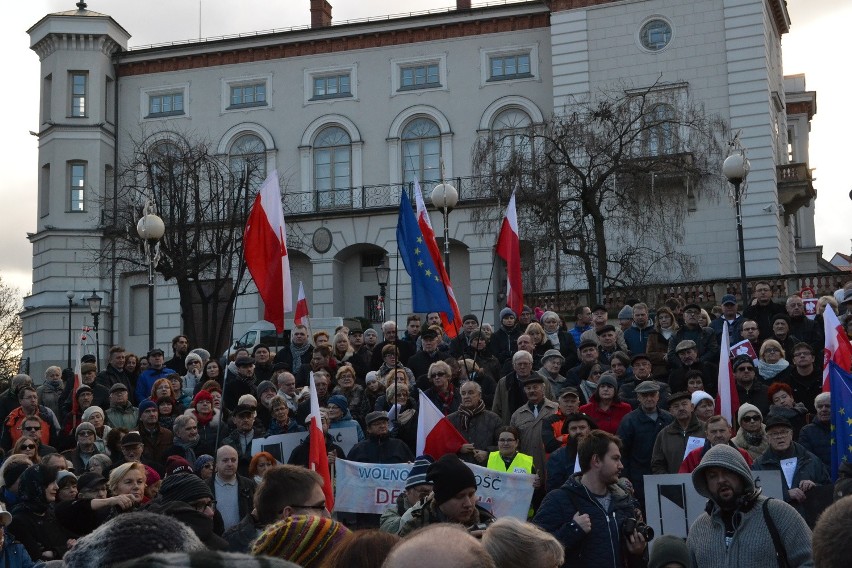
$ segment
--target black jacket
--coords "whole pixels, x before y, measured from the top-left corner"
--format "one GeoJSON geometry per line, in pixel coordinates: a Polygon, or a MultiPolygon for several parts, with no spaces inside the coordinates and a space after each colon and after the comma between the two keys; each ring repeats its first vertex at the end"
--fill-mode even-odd
{"type": "MultiPolygon", "coordinates": [[[[254,480],[237,474],[238,498],[239,517],[242,518],[249,514],[253,508],[253,499],[256,488],[256,484],[254,480]]],[[[216,476],[214,475],[206,481],[214,497],[216,493],[215,482],[216,476]]]]}
{"type": "Polygon", "coordinates": [[[351,461],[382,464],[404,463],[414,461],[414,455],[406,444],[400,440],[388,437],[379,437],[370,435],[368,439],[358,443],[352,447],[346,459],[351,461]]]}
{"type": "Polygon", "coordinates": [[[214,550],[227,550],[228,542],[214,532],[214,519],[208,517],[184,501],[172,501],[164,502],[160,497],[147,504],[144,510],[154,513],[171,516],[189,527],[207,548],[214,550]]]}

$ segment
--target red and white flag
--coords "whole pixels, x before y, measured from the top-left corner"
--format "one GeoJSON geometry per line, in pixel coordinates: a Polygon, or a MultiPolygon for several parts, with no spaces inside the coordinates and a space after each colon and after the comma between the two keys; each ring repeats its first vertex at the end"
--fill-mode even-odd
{"type": "Polygon", "coordinates": [[[72,428],[75,429],[78,424],[77,419],[81,411],[79,407],[79,403],[77,397],[77,392],[82,384],[81,379],[82,375],[81,371],[82,343],[87,336],[85,331],[79,335],[76,350],[76,359],[74,362],[74,381],[72,391],[72,428]]]}
{"type": "Polygon", "coordinates": [[[302,282],[300,280],[299,284],[298,297],[295,309],[294,322],[295,326],[305,325],[304,318],[306,318],[310,315],[309,312],[308,305],[302,282]]]}
{"type": "Polygon", "coordinates": [[[513,192],[508,204],[497,242],[496,249],[497,254],[505,261],[507,269],[507,282],[506,303],[516,314],[520,314],[524,306],[523,295],[519,237],[515,197],[515,193],[513,192]]]}
{"type": "Polygon", "coordinates": [[[263,183],[257,195],[248,219],[244,235],[244,249],[245,261],[265,305],[264,318],[274,324],[279,334],[284,328],[284,313],[292,311],[292,291],[289,261],[286,239],[286,231],[277,171],[273,170],[263,183]]]}
{"type": "Polygon", "coordinates": [[[430,218],[425,206],[419,182],[415,178],[414,190],[417,220],[432,260],[439,272],[436,278],[440,278],[446,290],[452,313],[441,313],[442,325],[446,334],[451,338],[455,338],[462,323],[460,313],[449,276],[444,265],[443,258],[438,248],[430,218]]]}
{"type": "Polygon", "coordinates": [[[730,342],[727,319],[723,324],[718,372],[718,392],[716,400],[716,413],[726,418],[729,424],[734,424],[734,418],[739,410],[740,402],[738,396],[734,374],[732,369],[730,353],[730,342]]]}
{"type": "Polygon", "coordinates": [[[445,454],[458,452],[463,444],[468,443],[461,434],[425,394],[421,389],[419,397],[418,429],[417,430],[416,455],[428,455],[436,460],[445,454]]]}
{"type": "Polygon", "coordinates": [[[847,371],[852,370],[852,346],[843,328],[830,304],[827,304],[823,313],[825,342],[824,351],[823,386],[823,392],[830,392],[829,371],[828,361],[832,360],[843,369],[847,371]]]}
{"type": "Polygon", "coordinates": [[[328,460],[328,455],[323,431],[318,398],[315,385],[314,375],[311,371],[309,381],[310,405],[311,409],[309,431],[309,458],[308,467],[319,474],[323,479],[323,490],[326,500],[326,508],[329,512],[333,510],[334,504],[334,490],[328,460]]]}

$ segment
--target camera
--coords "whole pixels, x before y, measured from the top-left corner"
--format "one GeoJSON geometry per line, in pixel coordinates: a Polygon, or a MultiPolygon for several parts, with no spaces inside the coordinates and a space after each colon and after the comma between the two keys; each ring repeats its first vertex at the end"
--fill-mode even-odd
{"type": "Polygon", "coordinates": [[[487,529],[487,525],[484,523],[477,523],[466,528],[470,532],[482,531],[486,529],[487,529]]]}
{"type": "Polygon", "coordinates": [[[622,527],[623,534],[628,535],[634,532],[636,532],[642,535],[647,542],[654,538],[655,534],[653,529],[645,523],[634,518],[629,518],[624,520],[622,527]]]}

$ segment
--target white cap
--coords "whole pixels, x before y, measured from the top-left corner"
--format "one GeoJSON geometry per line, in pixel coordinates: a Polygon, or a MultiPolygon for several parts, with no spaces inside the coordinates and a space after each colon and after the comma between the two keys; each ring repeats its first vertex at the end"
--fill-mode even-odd
{"type": "Polygon", "coordinates": [[[706,391],[699,390],[692,393],[691,401],[693,406],[697,406],[702,400],[707,400],[714,401],[715,399],[710,395],[706,391]]]}

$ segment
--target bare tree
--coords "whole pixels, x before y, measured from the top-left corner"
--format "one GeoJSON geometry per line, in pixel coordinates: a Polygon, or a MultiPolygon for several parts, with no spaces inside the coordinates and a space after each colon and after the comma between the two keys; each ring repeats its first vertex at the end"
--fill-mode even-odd
{"type": "MultiPolygon", "coordinates": [[[[728,133],[724,122],[689,100],[684,86],[657,85],[643,89],[611,88],[568,104],[543,124],[495,130],[480,139],[472,154],[480,195],[496,196],[503,205],[515,189],[521,237],[533,251],[527,262],[550,268],[524,271],[537,279],[534,286],[560,290],[565,279],[586,280],[590,292],[601,299],[605,287],[640,285],[687,275],[694,267],[693,259],[679,248],[684,236],[684,221],[689,210],[695,208],[698,199],[717,199],[723,183],[719,172],[728,133]]],[[[480,207],[473,215],[483,231],[493,231],[503,213],[499,207],[480,207]]]]}
{"type": "Polygon", "coordinates": [[[172,134],[168,139],[146,140],[138,142],[122,171],[113,210],[115,217],[111,234],[115,240],[115,268],[122,271],[146,268],[146,263],[136,225],[146,205],[152,205],[165,224],[166,231],[159,243],[159,258],[156,269],[166,281],[174,280],[179,292],[183,330],[192,345],[199,345],[218,353],[230,342],[233,311],[236,298],[246,291],[246,271],[242,256],[243,234],[246,220],[258,188],[266,176],[264,148],[247,148],[227,156],[216,154],[211,143],[172,134]]]}
{"type": "Polygon", "coordinates": [[[22,326],[19,314],[22,308],[22,299],[19,289],[5,284],[0,276],[0,377],[11,377],[19,372],[22,352],[22,326]]]}

